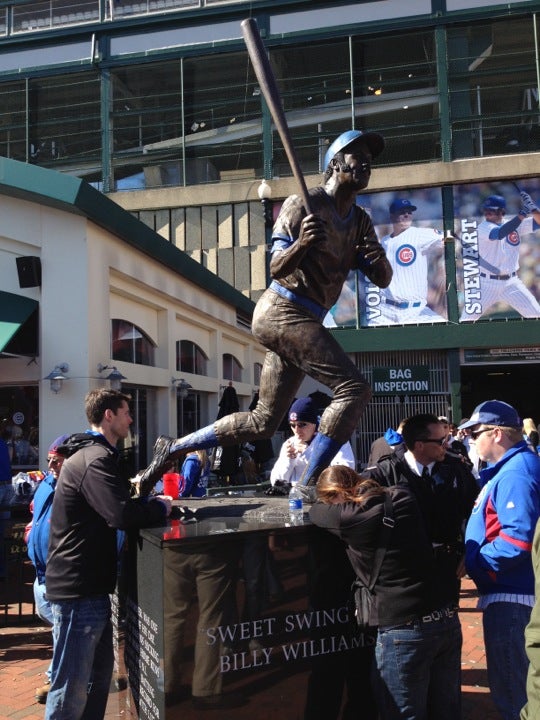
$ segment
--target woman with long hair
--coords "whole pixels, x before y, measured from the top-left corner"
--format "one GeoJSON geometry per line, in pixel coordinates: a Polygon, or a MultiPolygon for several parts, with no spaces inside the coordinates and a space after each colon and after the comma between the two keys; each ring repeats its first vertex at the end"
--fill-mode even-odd
{"type": "Polygon", "coordinates": [[[322,472],[317,483],[318,501],[310,508],[310,518],[314,524],[324,528],[345,542],[349,559],[357,577],[365,585],[369,584],[376,550],[381,543],[381,526],[385,512],[385,498],[389,496],[392,507],[393,524],[386,543],[386,549],[374,587],[375,598],[370,617],[371,625],[377,625],[373,685],[380,716],[386,720],[405,718],[409,720],[450,720],[444,689],[445,654],[450,650],[440,619],[443,613],[434,609],[432,586],[434,556],[415,497],[406,486],[381,487],[373,480],[365,478],[348,467],[332,466],[322,472]],[[398,663],[393,649],[397,644],[401,649],[398,663]]]}

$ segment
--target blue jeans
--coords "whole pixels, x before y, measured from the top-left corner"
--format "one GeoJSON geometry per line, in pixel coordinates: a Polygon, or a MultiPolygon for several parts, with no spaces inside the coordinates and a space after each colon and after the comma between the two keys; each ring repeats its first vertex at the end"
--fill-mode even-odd
{"type": "Polygon", "coordinates": [[[40,584],[36,576],[33,587],[36,614],[44,621],[50,625],[54,623],[51,605],[45,597],[45,583],[40,584]]]}
{"type": "Polygon", "coordinates": [[[374,686],[380,714],[384,720],[456,720],[461,717],[461,658],[462,636],[458,613],[454,611],[437,619],[435,612],[429,621],[418,619],[402,625],[379,628],[375,652],[376,664],[374,672],[374,686]]]}
{"type": "Polygon", "coordinates": [[[55,602],[51,602],[54,623],[53,628],[53,654],[50,691],[47,698],[45,720],[103,720],[105,714],[114,661],[110,601],[108,594],[100,596],[55,602]]]}
{"type": "MultiPolygon", "coordinates": [[[[51,606],[45,596],[45,583],[40,583],[36,576],[33,587],[36,614],[44,621],[53,626],[53,615],[51,606]]],[[[49,681],[51,679],[52,661],[46,672],[46,675],[49,681]]]]}
{"type": "Polygon", "coordinates": [[[496,602],[488,605],[483,612],[483,625],[489,687],[494,702],[504,720],[518,720],[521,708],[527,703],[526,682],[529,662],[525,650],[524,630],[530,619],[532,607],[512,602],[496,602]]]}

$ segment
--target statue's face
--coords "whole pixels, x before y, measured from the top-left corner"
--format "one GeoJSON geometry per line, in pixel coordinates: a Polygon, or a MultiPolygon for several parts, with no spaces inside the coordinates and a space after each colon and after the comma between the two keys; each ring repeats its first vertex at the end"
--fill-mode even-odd
{"type": "Polygon", "coordinates": [[[341,183],[352,183],[358,191],[367,187],[371,174],[371,166],[372,156],[370,151],[365,143],[359,142],[354,145],[349,153],[344,153],[345,165],[337,165],[336,168],[341,183]]]}

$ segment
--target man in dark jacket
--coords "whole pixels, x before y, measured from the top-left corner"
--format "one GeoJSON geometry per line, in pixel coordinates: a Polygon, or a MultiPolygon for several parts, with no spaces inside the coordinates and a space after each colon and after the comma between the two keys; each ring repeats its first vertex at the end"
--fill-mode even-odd
{"type": "Polygon", "coordinates": [[[402,429],[402,434],[407,450],[402,458],[395,453],[382,459],[365,471],[382,485],[389,486],[402,484],[408,486],[417,499],[424,524],[434,552],[434,572],[433,597],[430,606],[436,609],[417,623],[417,637],[410,647],[404,642],[393,647],[377,647],[377,652],[393,653],[396,665],[392,668],[387,662],[385,680],[392,702],[399,704],[402,672],[410,674],[409,689],[413,680],[413,672],[417,687],[410,695],[418,704],[418,715],[433,720],[454,720],[461,716],[461,655],[462,635],[457,610],[459,597],[460,579],[464,573],[464,550],[463,537],[464,525],[471,512],[477,492],[477,485],[471,472],[463,462],[447,455],[446,447],[448,436],[436,415],[418,414],[406,419],[402,429]],[[426,648],[422,667],[411,665],[414,654],[409,650],[420,643],[426,648]],[[437,698],[437,714],[430,713],[430,698],[437,698]],[[427,715],[422,714],[423,706],[428,707],[427,715]]]}
{"type": "Polygon", "coordinates": [[[171,498],[159,496],[147,502],[130,498],[130,485],[119,476],[117,442],[127,437],[132,420],[128,404],[130,397],[114,390],[99,389],[88,392],[85,401],[86,414],[91,427],[86,433],[71,436],[67,444],[69,456],[64,463],[56,488],[51,519],[49,552],[46,569],[46,592],[52,608],[53,618],[54,647],[51,674],[51,685],[46,704],[45,720],[100,720],[104,717],[113,667],[113,655],[110,595],[115,589],[117,570],[117,530],[164,524],[171,510],[171,498]]]}

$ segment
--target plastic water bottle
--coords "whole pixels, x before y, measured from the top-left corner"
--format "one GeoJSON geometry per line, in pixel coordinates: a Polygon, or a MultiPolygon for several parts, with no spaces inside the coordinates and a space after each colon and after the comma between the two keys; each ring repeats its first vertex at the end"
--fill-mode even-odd
{"type": "Polygon", "coordinates": [[[303,497],[297,483],[292,485],[289,494],[289,510],[291,522],[293,524],[301,524],[303,520],[303,497]]]}

